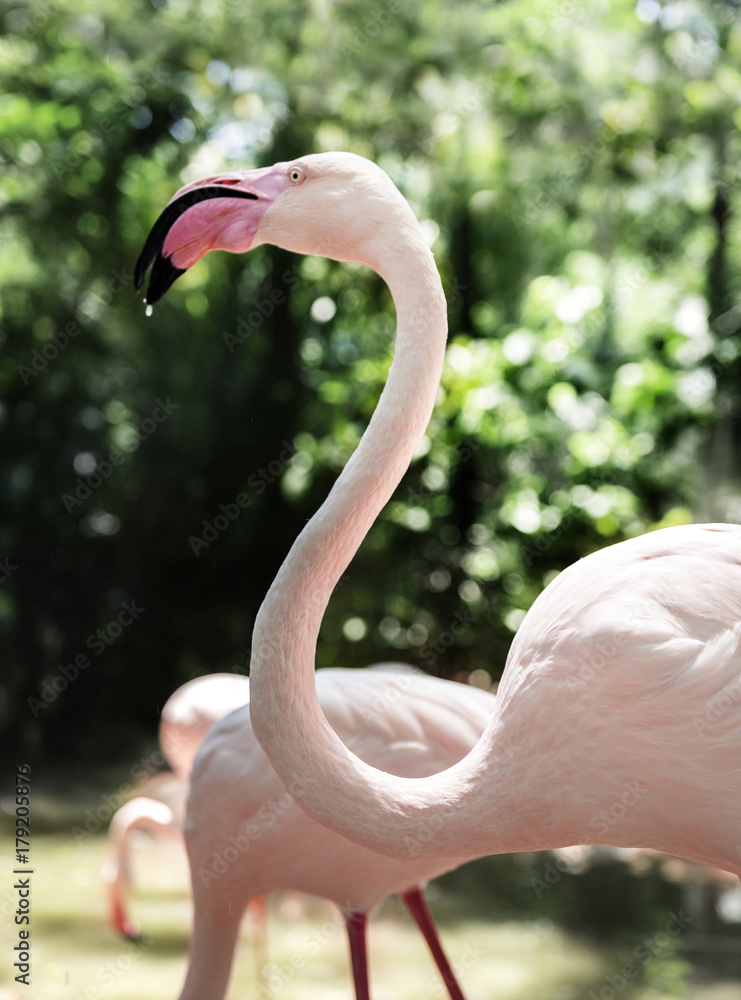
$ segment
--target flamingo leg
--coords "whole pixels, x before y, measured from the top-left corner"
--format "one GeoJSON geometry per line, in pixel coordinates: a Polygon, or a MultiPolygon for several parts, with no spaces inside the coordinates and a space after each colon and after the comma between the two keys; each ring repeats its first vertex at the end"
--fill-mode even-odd
{"type": "Polygon", "coordinates": [[[181,826],[169,805],[145,796],[139,796],[126,803],[114,814],[109,832],[114,857],[104,865],[101,875],[107,888],[109,921],[117,932],[133,941],[141,941],[141,935],[135,924],[130,921],[127,913],[131,891],[131,872],[130,839],[133,832],[142,829],[153,835],[166,835],[179,841],[183,838],[181,826]]]}
{"type": "Polygon", "coordinates": [[[187,974],[179,1000],[204,1000],[212,998],[222,998],[226,995],[232,968],[239,927],[244,905],[230,900],[228,892],[223,892],[211,900],[206,890],[201,890],[194,884],[194,915],[187,974]]]}
{"type": "Polygon", "coordinates": [[[254,956],[256,976],[259,995],[259,987],[263,985],[263,971],[267,963],[267,896],[260,896],[252,899],[248,905],[251,918],[253,952],[254,956]]]}
{"type": "Polygon", "coordinates": [[[141,934],[137,927],[128,918],[123,901],[117,898],[110,903],[110,921],[114,929],[123,936],[134,942],[140,942],[142,938],[141,934]]]}
{"type": "Polygon", "coordinates": [[[429,947],[449,994],[451,1000],[466,1000],[442,946],[431,914],[421,888],[415,888],[404,893],[402,898],[412,916],[423,935],[429,947]]]}
{"type": "Polygon", "coordinates": [[[356,1000],[370,1000],[367,959],[366,936],[366,914],[358,912],[344,913],[348,936],[355,989],[356,1000]]]}

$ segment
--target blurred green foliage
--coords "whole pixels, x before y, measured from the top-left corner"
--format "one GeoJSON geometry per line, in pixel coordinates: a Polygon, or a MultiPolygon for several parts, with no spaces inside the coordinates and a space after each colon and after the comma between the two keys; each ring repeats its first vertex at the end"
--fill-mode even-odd
{"type": "Polygon", "coordinates": [[[260,247],[245,260],[214,254],[183,276],[149,320],[133,287],[133,264],[155,217],[182,182],[218,171],[260,165],[312,151],[346,148],[379,161],[411,201],[435,249],[450,304],[450,345],[438,406],[417,458],[338,588],[322,628],[319,665],[355,665],[400,658],[446,676],[479,669],[499,677],[513,633],[533,599],[561,568],[595,548],[663,524],[706,518],[740,520],[735,453],[739,427],[741,28],[738,1],[516,0],[512,3],[315,0],[303,3],[169,0],[41,0],[4,6],[0,44],[0,384],[2,395],[0,627],[3,643],[0,727],[20,754],[130,754],[140,733],[153,733],[159,707],[177,686],[198,673],[247,668],[251,628],[259,603],[290,544],[351,454],[376,403],[391,357],[395,316],[381,279],[362,269],[260,247]],[[250,501],[231,519],[239,493],[250,501]]]}

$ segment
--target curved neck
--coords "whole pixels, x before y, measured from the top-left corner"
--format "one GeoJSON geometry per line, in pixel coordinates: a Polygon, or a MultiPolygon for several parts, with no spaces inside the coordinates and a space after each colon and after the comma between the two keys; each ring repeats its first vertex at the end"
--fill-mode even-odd
{"type": "MultiPolygon", "coordinates": [[[[267,694],[261,684],[264,664],[273,681],[278,673],[286,672],[285,679],[293,678],[298,668],[294,643],[311,652],[311,684],[313,697],[314,650],[322,616],[335,586],[368,531],[403,476],[430,419],[442,370],[447,332],[445,300],[433,257],[418,233],[419,243],[394,254],[393,265],[383,268],[397,308],[398,320],[395,354],[383,393],[364,436],[320,509],[298,537],[272,585],[258,615],[254,631],[250,679],[258,688],[258,701],[267,694]]],[[[265,705],[258,703],[256,717],[264,716],[265,705]]]]}
{"type": "MultiPolygon", "coordinates": [[[[274,637],[278,604],[284,605],[282,613],[289,613],[295,626],[301,623],[301,639],[306,640],[307,613],[315,629],[312,644],[312,669],[313,673],[313,649],[323,614],[334,587],[406,471],[430,419],[442,371],[447,333],[446,303],[433,257],[419,235],[419,244],[394,255],[393,264],[383,268],[397,308],[398,324],[394,358],[378,406],[359,444],[321,508],[298,537],[268,593],[255,628],[254,641],[258,646],[263,637],[274,637]],[[267,625],[263,617],[271,615],[267,625]]],[[[296,664],[287,662],[284,667],[294,673],[296,664]]],[[[272,673],[278,668],[273,662],[269,668],[272,673]]],[[[251,681],[256,667],[253,659],[251,681]]]]}
{"type": "MultiPolygon", "coordinates": [[[[402,805],[397,800],[401,780],[367,766],[347,750],[327,724],[316,697],[314,671],[316,645],[321,621],[332,591],[371,526],[400,481],[429,422],[441,376],[447,333],[445,297],[433,258],[418,230],[406,229],[404,242],[395,246],[384,261],[374,267],[389,284],[398,315],[395,355],[384,390],[363,438],[320,509],[298,537],[272,585],[255,621],[250,671],[252,724],[255,734],[287,788],[310,815],[348,837],[372,847],[392,853],[420,818],[419,807],[440,810],[440,793],[430,790],[429,802],[422,802],[418,782],[410,782],[409,801],[402,805]],[[379,807],[386,813],[385,820],[377,823],[379,807]],[[397,826],[403,813],[405,834],[397,826]]],[[[450,784],[458,796],[466,785],[459,780],[450,784]]]]}

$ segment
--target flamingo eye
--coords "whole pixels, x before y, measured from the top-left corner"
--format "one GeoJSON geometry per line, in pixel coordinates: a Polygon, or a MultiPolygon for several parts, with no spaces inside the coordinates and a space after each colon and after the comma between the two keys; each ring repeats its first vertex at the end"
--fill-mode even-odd
{"type": "Polygon", "coordinates": [[[295,166],[290,169],[288,173],[289,179],[293,184],[297,184],[301,183],[304,179],[304,172],[299,166],[295,166]]]}

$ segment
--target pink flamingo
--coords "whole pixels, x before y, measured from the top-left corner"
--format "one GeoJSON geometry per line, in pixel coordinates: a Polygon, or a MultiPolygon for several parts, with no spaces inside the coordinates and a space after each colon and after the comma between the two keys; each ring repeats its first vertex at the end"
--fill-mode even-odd
{"type": "Polygon", "coordinates": [[[315,819],[360,844],[392,857],[435,857],[550,849],[591,843],[650,848],[740,874],[741,863],[741,527],[723,524],[670,527],[598,551],[565,570],[534,603],[512,644],[490,725],[467,758],[438,775],[415,779],[388,775],[364,763],[343,746],[323,717],[314,688],[314,655],[321,620],[333,589],[371,525],[402,478],[432,413],[442,369],[447,331],[445,299],[435,263],[410,207],[381,168],[351,153],[329,153],[190,183],[178,192],[155,224],[136,268],[137,287],[154,263],[146,301],[155,302],[179,275],[212,249],[242,252],[266,242],[292,251],[367,264],[388,282],[397,310],[396,351],[386,385],[363,438],[322,506],[298,537],[256,616],[251,663],[253,728],[281,779],[296,789],[297,802],[315,819]]]}
{"type": "MultiPolygon", "coordinates": [[[[194,924],[188,971],[180,1000],[222,1000],[228,983],[241,914],[250,900],[276,890],[295,891],[329,899],[340,908],[346,924],[357,1000],[369,1000],[366,946],[366,918],[391,894],[400,893],[429,946],[452,1000],[464,999],[438,938],[419,884],[471,859],[465,851],[456,859],[397,860],[381,857],[317,824],[293,803],[294,787],[282,784],[253,734],[247,705],[213,726],[195,760],[185,826],[194,897],[194,924]]],[[[366,670],[323,669],[315,673],[317,698],[328,721],[343,743],[359,756],[390,773],[416,777],[431,774],[459,760],[475,745],[491,716],[496,698],[489,692],[385,664],[366,670]]]]}
{"type": "MultiPolygon", "coordinates": [[[[181,686],[169,697],[162,710],[159,729],[159,742],[165,756],[179,782],[179,791],[185,791],[188,787],[193,760],[212,724],[249,701],[249,682],[246,677],[234,674],[213,674],[196,678],[181,686]]],[[[127,905],[131,889],[131,869],[129,851],[131,835],[138,829],[182,842],[182,810],[167,803],[147,796],[137,796],[124,804],[112,817],[109,833],[113,857],[103,868],[101,874],[107,889],[109,922],[122,935],[137,940],[140,932],[127,916],[127,905]]],[[[257,939],[264,940],[264,933],[260,926],[260,917],[256,916],[257,939]]],[[[254,908],[259,911],[260,903],[254,908]]]]}

